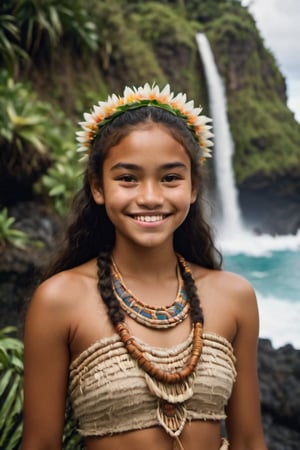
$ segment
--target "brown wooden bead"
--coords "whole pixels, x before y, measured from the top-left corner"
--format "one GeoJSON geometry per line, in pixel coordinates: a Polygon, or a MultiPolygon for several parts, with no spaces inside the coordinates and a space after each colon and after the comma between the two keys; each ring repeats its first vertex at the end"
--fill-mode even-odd
{"type": "Polygon", "coordinates": [[[173,404],[168,402],[165,402],[161,404],[161,408],[163,412],[166,416],[171,417],[175,416],[176,412],[176,405],[173,404]]]}
{"type": "Polygon", "coordinates": [[[198,322],[194,324],[193,341],[191,356],[189,361],[185,367],[177,372],[171,373],[164,371],[155,366],[151,361],[147,359],[140,347],[130,335],[128,330],[124,322],[117,324],[116,329],[122,341],[123,342],[132,358],[137,361],[138,365],[147,373],[158,381],[164,382],[170,384],[174,384],[182,381],[188,377],[195,369],[198,363],[201,354],[203,342],[202,339],[202,324],[198,322]]]}

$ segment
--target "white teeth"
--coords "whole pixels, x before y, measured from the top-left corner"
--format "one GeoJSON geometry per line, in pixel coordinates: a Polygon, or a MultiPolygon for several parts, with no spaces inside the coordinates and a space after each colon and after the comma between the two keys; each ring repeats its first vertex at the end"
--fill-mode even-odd
{"type": "Polygon", "coordinates": [[[135,220],[137,220],[143,222],[155,222],[163,220],[163,216],[159,215],[161,216],[135,216],[135,220]]]}

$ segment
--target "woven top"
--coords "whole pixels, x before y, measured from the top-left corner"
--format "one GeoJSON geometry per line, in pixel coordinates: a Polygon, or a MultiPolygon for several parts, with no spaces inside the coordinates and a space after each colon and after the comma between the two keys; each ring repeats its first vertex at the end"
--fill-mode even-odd
{"type": "MultiPolygon", "coordinates": [[[[161,386],[151,387],[144,372],[130,356],[117,334],[100,340],[89,347],[78,356],[70,365],[70,384],[69,388],[75,415],[79,423],[79,432],[84,436],[104,436],[161,425],[157,414],[159,397],[172,403],[180,403],[186,411],[186,420],[220,420],[226,417],[224,408],[230,396],[236,376],[235,361],[231,344],[224,338],[213,333],[203,333],[203,350],[195,373],[188,382],[188,389],[179,385],[172,386],[172,393],[168,393],[168,389],[161,386]],[[177,401],[173,394],[178,392],[177,401]]],[[[138,343],[147,354],[147,358],[163,370],[174,371],[179,370],[187,364],[191,350],[193,338],[192,331],[187,340],[174,347],[152,347],[135,338],[138,343]]]]}

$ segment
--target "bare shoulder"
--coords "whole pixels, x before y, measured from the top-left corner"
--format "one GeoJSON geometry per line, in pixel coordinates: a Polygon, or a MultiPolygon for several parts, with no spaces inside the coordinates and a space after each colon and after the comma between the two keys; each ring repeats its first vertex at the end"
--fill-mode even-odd
{"type": "Polygon", "coordinates": [[[254,291],[253,287],[247,279],[240,275],[232,272],[224,271],[214,271],[209,272],[213,282],[216,283],[217,288],[221,288],[225,293],[229,293],[231,296],[241,298],[241,299],[246,298],[251,298],[255,297],[254,291]]]}
{"type": "Polygon", "coordinates": [[[93,278],[93,271],[90,270],[91,262],[90,262],[83,265],[58,273],[41,283],[35,291],[32,300],[32,304],[38,304],[42,307],[59,309],[74,305],[74,303],[89,286],[93,278]]]}
{"type": "Polygon", "coordinates": [[[257,300],[254,288],[248,280],[240,275],[235,273],[224,271],[211,271],[207,278],[207,282],[213,287],[216,297],[220,299],[220,301],[231,307],[237,318],[238,322],[242,322],[249,319],[252,316],[257,316],[257,300]]]}
{"type": "Polygon", "coordinates": [[[192,265],[192,270],[195,280],[197,287],[202,287],[206,289],[210,289],[214,291],[216,295],[220,292],[225,296],[229,295],[232,298],[241,299],[245,299],[255,298],[255,293],[253,287],[247,279],[240,275],[235,273],[221,270],[214,270],[202,268],[196,265],[192,265]]]}
{"type": "Polygon", "coordinates": [[[254,289],[247,279],[235,273],[219,270],[213,270],[202,268],[196,265],[191,265],[192,272],[194,277],[205,319],[206,326],[209,331],[214,331],[228,338],[231,342],[236,339],[240,332],[245,330],[251,327],[256,334],[258,325],[258,311],[256,295],[254,289]]]}
{"type": "Polygon", "coordinates": [[[26,322],[44,321],[45,326],[53,323],[57,329],[60,324],[65,330],[69,326],[76,311],[81,304],[83,299],[91,289],[91,285],[95,284],[93,277],[93,271],[91,268],[91,262],[79,267],[58,273],[45,281],[38,286],[33,295],[27,313],[26,322]]]}

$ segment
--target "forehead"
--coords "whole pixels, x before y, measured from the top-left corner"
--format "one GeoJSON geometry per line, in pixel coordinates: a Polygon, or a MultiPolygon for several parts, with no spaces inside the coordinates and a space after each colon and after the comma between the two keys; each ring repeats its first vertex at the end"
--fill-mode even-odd
{"type": "Polygon", "coordinates": [[[168,128],[159,124],[148,123],[146,124],[142,124],[134,128],[119,141],[118,144],[110,148],[106,159],[107,163],[111,162],[115,162],[116,159],[124,161],[129,160],[133,162],[136,161],[147,163],[156,161],[158,163],[164,164],[170,161],[179,160],[186,164],[190,164],[190,159],[183,145],[175,139],[168,128]]]}

